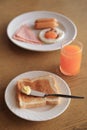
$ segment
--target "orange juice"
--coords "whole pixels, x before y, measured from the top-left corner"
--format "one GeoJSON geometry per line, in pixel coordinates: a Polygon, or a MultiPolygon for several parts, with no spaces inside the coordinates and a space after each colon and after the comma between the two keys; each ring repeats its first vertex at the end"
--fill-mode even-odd
{"type": "Polygon", "coordinates": [[[60,63],[60,69],[63,74],[68,75],[74,75],[78,74],[80,70],[81,60],[82,54],[82,50],[81,46],[75,44],[71,44],[71,45],[64,46],[61,50],[60,63]]]}

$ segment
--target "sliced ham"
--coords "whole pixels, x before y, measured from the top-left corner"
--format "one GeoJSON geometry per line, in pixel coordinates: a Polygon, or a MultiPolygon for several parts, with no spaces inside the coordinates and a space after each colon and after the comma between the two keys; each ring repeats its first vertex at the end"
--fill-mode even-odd
{"type": "Polygon", "coordinates": [[[22,25],[16,32],[13,36],[14,39],[24,42],[31,43],[42,44],[42,42],[38,39],[34,33],[29,27],[28,25],[22,25]]]}

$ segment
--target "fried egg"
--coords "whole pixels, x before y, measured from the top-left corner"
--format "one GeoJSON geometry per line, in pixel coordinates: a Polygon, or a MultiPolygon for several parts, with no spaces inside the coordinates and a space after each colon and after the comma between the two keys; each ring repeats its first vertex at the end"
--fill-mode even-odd
{"type": "Polygon", "coordinates": [[[45,35],[46,33],[52,30],[51,28],[47,29],[42,29],[44,30],[40,31],[39,36],[40,40],[44,42],[44,43],[48,43],[49,44],[57,42],[62,38],[64,37],[64,31],[62,31],[62,30],[58,28],[54,28],[53,30],[56,32],[57,36],[56,38],[47,38],[45,35]]]}

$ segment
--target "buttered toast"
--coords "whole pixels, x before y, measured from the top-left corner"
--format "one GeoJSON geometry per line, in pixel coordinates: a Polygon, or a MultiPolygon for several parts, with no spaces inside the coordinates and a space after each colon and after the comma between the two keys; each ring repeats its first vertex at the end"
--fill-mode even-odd
{"type": "Polygon", "coordinates": [[[54,77],[50,75],[45,75],[47,76],[42,76],[37,78],[31,79],[20,79],[17,83],[16,87],[17,97],[18,104],[20,108],[30,108],[39,107],[43,106],[47,104],[51,105],[55,105],[58,104],[58,97],[44,97],[46,98],[40,97],[35,97],[30,95],[26,95],[21,92],[21,89],[25,86],[29,86],[31,89],[46,93],[47,94],[58,93],[58,85],[55,78],[54,77]]]}

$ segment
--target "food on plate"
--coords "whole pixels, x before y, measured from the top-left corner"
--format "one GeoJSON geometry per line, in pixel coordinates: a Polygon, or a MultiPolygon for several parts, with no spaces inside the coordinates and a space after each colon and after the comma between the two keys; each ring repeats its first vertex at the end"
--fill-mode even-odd
{"type": "Polygon", "coordinates": [[[24,42],[30,43],[41,44],[43,43],[38,39],[34,33],[29,27],[28,25],[22,25],[15,33],[13,36],[14,39],[17,40],[24,42]]]}
{"type": "Polygon", "coordinates": [[[53,28],[58,26],[58,24],[54,22],[38,22],[40,23],[35,23],[35,29],[42,29],[49,28],[53,28]]]}
{"type": "Polygon", "coordinates": [[[29,95],[31,92],[31,90],[29,86],[23,86],[21,90],[21,92],[27,95],[29,95]]]}
{"type": "Polygon", "coordinates": [[[45,37],[48,39],[52,38],[50,39],[56,39],[58,36],[59,38],[59,36],[55,30],[56,29],[52,29],[50,30],[45,33],[45,37]]]}
{"type": "Polygon", "coordinates": [[[42,45],[45,43],[49,43],[47,44],[52,43],[54,43],[58,41],[58,40],[64,36],[64,33],[61,29],[57,28],[59,24],[58,23],[57,19],[53,18],[38,18],[40,19],[36,19],[35,22],[35,28],[36,30],[35,30],[31,29],[28,25],[25,24],[20,26],[20,28],[14,33],[13,38],[13,39],[28,43],[41,44],[39,45],[43,44],[42,45]],[[41,29],[39,30],[36,29],[41,29]],[[35,31],[37,32],[34,32],[35,31]]]}
{"type": "Polygon", "coordinates": [[[59,24],[58,23],[56,19],[52,18],[40,18],[42,19],[37,19],[35,22],[35,29],[40,29],[51,28],[58,27],[59,24]]]}
{"type": "Polygon", "coordinates": [[[51,29],[53,28],[47,28],[49,29],[44,29],[40,31],[39,36],[40,40],[44,42],[45,43],[55,43],[56,42],[64,36],[64,32],[60,29],[59,28],[55,28],[51,29]]]}
{"type": "Polygon", "coordinates": [[[57,22],[57,19],[53,18],[40,18],[35,21],[36,23],[39,22],[57,22]]]}
{"type": "Polygon", "coordinates": [[[27,91],[26,88],[30,87],[30,89],[36,90],[42,92],[47,93],[45,94],[50,94],[54,93],[57,94],[59,90],[58,89],[58,85],[56,80],[55,77],[54,77],[51,75],[45,75],[47,76],[42,76],[32,79],[22,79],[18,80],[16,87],[17,98],[18,104],[20,108],[34,108],[43,106],[48,105],[57,105],[59,101],[58,98],[59,97],[52,97],[54,96],[48,97],[36,97],[29,95],[23,94],[23,92],[21,92],[24,87],[25,90],[23,90],[28,92],[28,88],[27,91]]]}

